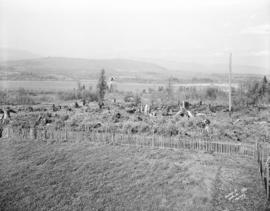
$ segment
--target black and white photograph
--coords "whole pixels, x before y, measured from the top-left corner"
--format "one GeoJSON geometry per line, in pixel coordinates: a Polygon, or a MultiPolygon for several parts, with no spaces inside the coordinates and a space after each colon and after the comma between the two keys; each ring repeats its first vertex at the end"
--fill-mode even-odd
{"type": "Polygon", "coordinates": [[[270,211],[270,0],[0,0],[0,211],[270,211]]]}

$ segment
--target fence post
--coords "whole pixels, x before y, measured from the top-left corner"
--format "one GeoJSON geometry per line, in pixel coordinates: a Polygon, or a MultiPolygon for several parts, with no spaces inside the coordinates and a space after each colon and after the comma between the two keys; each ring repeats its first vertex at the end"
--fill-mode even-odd
{"type": "Polygon", "coordinates": [[[10,138],[10,127],[7,127],[7,138],[10,138]]]}
{"type": "Polygon", "coordinates": [[[114,136],[115,134],[114,129],[111,137],[111,143],[113,146],[114,142],[114,136]]]}
{"type": "Polygon", "coordinates": [[[66,142],[68,138],[67,129],[67,125],[65,123],[65,140],[66,142]]]}
{"type": "Polygon", "coordinates": [[[257,160],[259,164],[260,162],[260,145],[258,143],[257,148],[257,160]]]}
{"type": "Polygon", "coordinates": [[[266,162],[266,188],[267,196],[267,200],[269,200],[269,164],[268,163],[269,159],[268,161],[269,157],[266,162]]]}
{"type": "Polygon", "coordinates": [[[261,154],[261,165],[260,163],[261,169],[261,175],[263,178],[264,174],[263,164],[264,162],[264,158],[262,157],[264,157],[263,153],[264,155],[263,149],[262,147],[261,154]]]}
{"type": "Polygon", "coordinates": [[[254,147],[254,159],[258,159],[256,157],[258,154],[258,141],[256,139],[256,143],[254,147]]]}
{"type": "Polygon", "coordinates": [[[36,132],[36,127],[34,126],[35,127],[31,127],[30,130],[30,138],[31,140],[35,140],[37,135],[36,132]]]}
{"type": "Polygon", "coordinates": [[[261,151],[261,150],[257,152],[259,152],[258,159],[260,171],[261,177],[262,175],[262,166],[261,155],[261,151]]]}

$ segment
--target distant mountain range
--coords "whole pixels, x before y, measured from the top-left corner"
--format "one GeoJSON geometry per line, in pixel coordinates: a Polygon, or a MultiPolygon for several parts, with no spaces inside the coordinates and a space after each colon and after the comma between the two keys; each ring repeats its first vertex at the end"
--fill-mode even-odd
{"type": "Polygon", "coordinates": [[[50,77],[70,79],[96,79],[99,74],[101,69],[105,69],[107,76],[114,76],[120,78],[127,78],[131,79],[142,78],[146,79],[159,78],[165,77],[167,74],[167,69],[158,65],[150,63],[137,61],[120,59],[95,60],[91,59],[63,58],[61,57],[47,57],[45,58],[32,59],[18,60],[13,60],[7,61],[0,63],[0,72],[5,72],[9,74],[15,73],[19,74],[38,75],[44,77],[50,75],[50,77]]]}
{"type": "Polygon", "coordinates": [[[41,56],[28,51],[15,49],[4,48],[0,48],[0,62],[16,60],[32,59],[41,57],[41,56]]]}
{"type": "MultiPolygon", "coordinates": [[[[196,77],[206,78],[214,74],[219,74],[224,75],[228,73],[228,64],[205,64],[173,62],[169,62],[158,60],[148,60],[140,61],[124,59],[86,59],[62,57],[40,57],[32,52],[13,50],[4,50],[0,48],[0,76],[2,80],[79,80],[96,79],[98,76],[101,69],[105,69],[107,76],[114,76],[121,80],[142,80],[146,81],[155,80],[165,80],[171,77],[182,79],[196,77]]],[[[241,65],[233,65],[233,73],[238,74],[251,74],[262,75],[267,73],[266,69],[255,66],[241,65]]]]}
{"type": "MultiPolygon", "coordinates": [[[[175,72],[186,72],[192,74],[192,73],[196,75],[199,73],[206,74],[227,74],[229,69],[229,64],[221,63],[210,63],[188,62],[170,61],[158,59],[148,59],[146,60],[142,59],[143,61],[147,61],[164,67],[175,72]]],[[[233,61],[232,66],[232,72],[236,74],[241,74],[270,75],[270,71],[265,68],[253,65],[247,65],[235,64],[233,61]]]]}

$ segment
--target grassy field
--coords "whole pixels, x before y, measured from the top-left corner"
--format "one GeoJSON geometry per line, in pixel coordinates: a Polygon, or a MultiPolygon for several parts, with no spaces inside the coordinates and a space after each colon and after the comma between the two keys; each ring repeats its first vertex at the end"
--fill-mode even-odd
{"type": "Polygon", "coordinates": [[[265,195],[255,161],[238,158],[221,157],[216,155],[184,151],[162,150],[120,146],[98,145],[84,141],[75,143],[51,143],[27,141],[23,142],[1,139],[0,144],[0,210],[227,210],[261,210],[264,205],[265,195]],[[239,200],[229,200],[224,197],[234,190],[239,191],[243,188],[248,188],[244,198],[239,200]]]}

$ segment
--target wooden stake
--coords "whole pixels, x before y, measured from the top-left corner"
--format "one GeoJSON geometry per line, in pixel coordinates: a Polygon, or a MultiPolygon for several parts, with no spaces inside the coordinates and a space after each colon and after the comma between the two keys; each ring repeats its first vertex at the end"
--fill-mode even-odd
{"type": "Polygon", "coordinates": [[[66,142],[68,137],[67,136],[67,125],[65,123],[65,140],[66,142]]]}
{"type": "Polygon", "coordinates": [[[269,200],[269,167],[268,160],[267,158],[266,165],[266,188],[267,196],[267,200],[269,200]]]}

